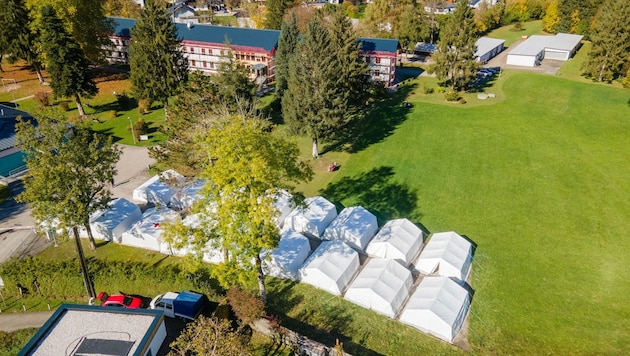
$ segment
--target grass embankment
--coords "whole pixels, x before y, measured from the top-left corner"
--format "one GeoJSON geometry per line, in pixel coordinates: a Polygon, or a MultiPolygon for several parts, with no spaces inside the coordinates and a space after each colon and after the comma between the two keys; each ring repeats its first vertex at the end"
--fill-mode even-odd
{"type": "Polygon", "coordinates": [[[506,39],[505,47],[511,46],[515,42],[521,40],[523,36],[539,35],[546,34],[543,30],[542,20],[536,20],[523,23],[521,28],[517,29],[514,24],[503,26],[490,32],[486,36],[488,37],[502,39],[506,39]]]}

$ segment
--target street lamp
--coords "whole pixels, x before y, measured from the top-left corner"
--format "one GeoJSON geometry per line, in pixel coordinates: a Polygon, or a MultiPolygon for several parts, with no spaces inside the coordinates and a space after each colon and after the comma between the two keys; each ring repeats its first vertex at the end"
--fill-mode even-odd
{"type": "Polygon", "coordinates": [[[130,117],[128,117],[128,121],[129,119],[132,135],[132,137],[134,145],[136,144],[136,142],[134,130],[132,121],[130,117]]]}

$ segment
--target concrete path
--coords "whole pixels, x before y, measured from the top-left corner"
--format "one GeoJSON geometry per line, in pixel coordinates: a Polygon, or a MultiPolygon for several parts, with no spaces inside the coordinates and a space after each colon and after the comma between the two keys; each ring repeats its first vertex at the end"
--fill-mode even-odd
{"type": "Polygon", "coordinates": [[[114,186],[111,190],[114,197],[119,198],[123,198],[132,201],[133,190],[144,182],[149,178],[148,171],[148,166],[156,162],[148,156],[148,148],[125,145],[118,145],[122,150],[122,154],[120,159],[116,165],[117,174],[114,180],[114,186]]]}
{"type": "Polygon", "coordinates": [[[22,313],[18,312],[14,313],[0,313],[0,331],[9,332],[27,328],[40,328],[50,317],[53,313],[53,311],[48,311],[44,312],[28,312],[22,313]]]}

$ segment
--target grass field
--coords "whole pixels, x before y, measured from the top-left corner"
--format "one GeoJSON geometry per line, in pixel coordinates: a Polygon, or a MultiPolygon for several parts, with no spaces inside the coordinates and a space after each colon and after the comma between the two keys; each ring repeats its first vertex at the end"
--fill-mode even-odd
{"type": "Polygon", "coordinates": [[[492,31],[486,35],[488,37],[502,39],[506,39],[505,46],[508,47],[513,43],[519,40],[524,36],[529,36],[539,34],[546,34],[543,30],[542,21],[537,19],[536,21],[532,21],[523,23],[520,30],[515,29],[514,25],[509,25],[501,27],[492,31]]]}

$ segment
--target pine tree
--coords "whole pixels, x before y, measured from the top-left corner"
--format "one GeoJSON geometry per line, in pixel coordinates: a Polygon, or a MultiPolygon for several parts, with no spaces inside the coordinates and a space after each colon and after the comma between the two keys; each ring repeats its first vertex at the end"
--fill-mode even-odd
{"type": "Polygon", "coordinates": [[[89,74],[89,64],[77,42],[72,39],[65,29],[57,16],[52,6],[46,6],[42,8],[41,18],[42,32],[41,39],[42,47],[46,55],[47,69],[51,78],[51,86],[54,97],[73,97],[80,115],[85,115],[81,102],[80,96],[91,97],[95,95],[98,91],[95,83],[91,78],[89,74]]]}
{"type": "Polygon", "coordinates": [[[601,10],[598,17],[595,22],[591,37],[593,46],[584,65],[584,75],[600,82],[604,81],[610,82],[616,78],[624,75],[624,66],[630,57],[630,2],[623,0],[607,0],[602,6],[601,10]]]}
{"type": "Polygon", "coordinates": [[[589,35],[590,30],[593,19],[603,0],[558,0],[558,10],[559,20],[555,28],[555,32],[574,33],[589,35]]]}
{"type": "Polygon", "coordinates": [[[77,226],[83,226],[87,229],[92,249],[96,249],[89,223],[90,215],[107,206],[111,196],[108,185],[115,175],[115,165],[120,156],[120,152],[112,143],[111,138],[92,133],[85,129],[76,127],[70,131],[65,123],[63,114],[52,111],[47,111],[37,117],[37,128],[29,121],[19,120],[16,126],[17,146],[27,154],[25,159],[28,170],[24,179],[24,192],[19,195],[17,199],[30,204],[33,216],[41,223],[57,222],[59,228],[70,228],[74,231],[76,246],[88,295],[94,297],[94,292],[85,263],[78,233],[77,226]]]}
{"type": "Polygon", "coordinates": [[[265,28],[270,29],[274,29],[278,30],[281,29],[283,22],[283,18],[287,10],[294,6],[296,4],[295,0],[267,0],[265,4],[266,4],[266,17],[264,22],[265,28]]]}
{"type": "Polygon", "coordinates": [[[148,0],[141,16],[136,22],[131,35],[133,39],[130,46],[130,66],[132,90],[136,98],[162,102],[166,109],[168,97],[175,94],[179,84],[187,80],[188,70],[187,60],[181,51],[180,42],[177,36],[177,29],[167,14],[166,9],[157,5],[154,0],[148,0]]]}
{"type": "Polygon", "coordinates": [[[401,7],[395,21],[393,31],[394,37],[398,39],[404,51],[413,51],[417,42],[424,37],[425,38],[429,38],[429,25],[424,22],[423,19],[425,10],[420,5],[415,2],[412,2],[401,7]]]}
{"type": "Polygon", "coordinates": [[[32,32],[30,27],[31,19],[23,1],[24,0],[0,0],[0,42],[0,46],[5,53],[9,54],[8,59],[10,63],[22,59],[32,66],[38,77],[40,84],[44,82],[41,70],[41,63],[36,49],[38,45],[36,33],[32,32]]]}
{"type": "Polygon", "coordinates": [[[454,92],[467,88],[469,82],[474,79],[479,65],[474,56],[476,49],[476,42],[478,38],[477,30],[473,18],[473,13],[466,0],[460,0],[457,4],[455,10],[448,18],[445,26],[440,33],[440,39],[438,43],[438,50],[434,55],[435,63],[433,69],[439,80],[449,84],[454,92]]]}
{"type": "Polygon", "coordinates": [[[275,95],[277,98],[281,98],[287,88],[287,81],[289,69],[289,61],[295,52],[299,38],[299,31],[297,25],[297,18],[293,12],[289,23],[283,22],[275,57],[275,80],[276,84],[275,89],[275,95]]]}

